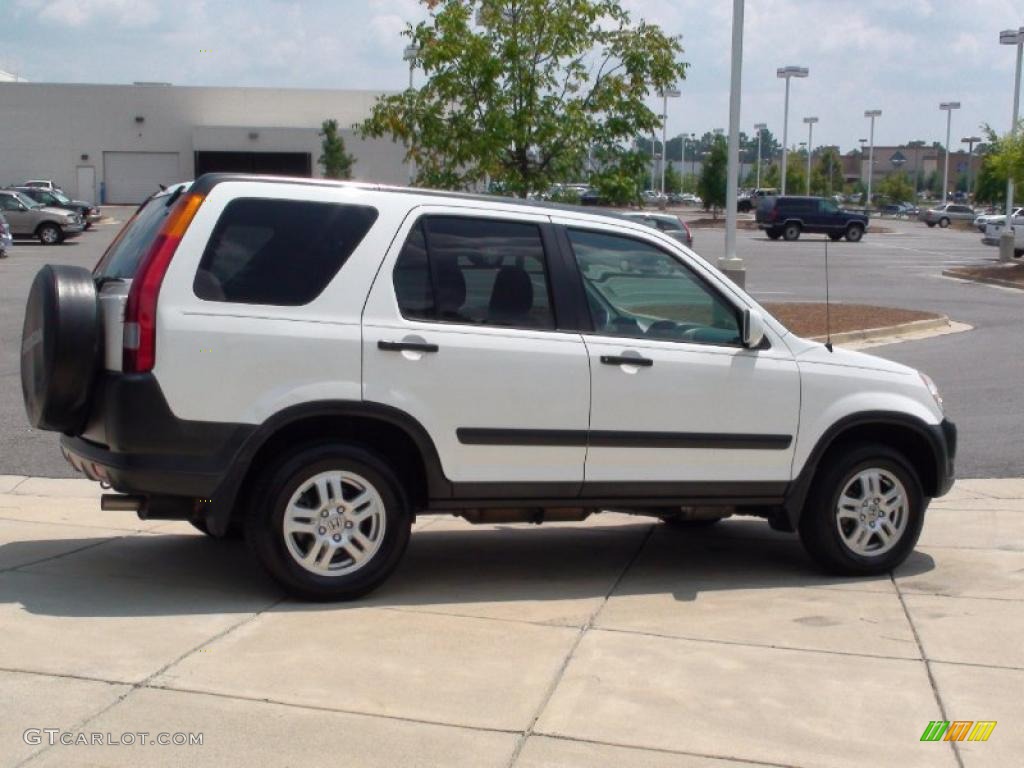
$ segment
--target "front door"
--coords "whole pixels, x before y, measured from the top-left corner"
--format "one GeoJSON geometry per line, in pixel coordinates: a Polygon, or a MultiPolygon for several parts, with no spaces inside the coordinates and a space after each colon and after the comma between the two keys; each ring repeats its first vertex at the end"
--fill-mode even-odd
{"type": "Polygon", "coordinates": [[[0,210],[8,222],[12,235],[29,235],[33,234],[36,217],[14,194],[0,194],[0,210]]]}
{"type": "Polygon", "coordinates": [[[743,495],[770,494],[790,479],[800,395],[797,365],[789,352],[777,339],[769,348],[747,349],[740,342],[741,311],[698,270],[645,235],[589,224],[584,228],[568,227],[566,231],[586,292],[595,331],[584,335],[592,370],[591,428],[585,474],[586,494],[622,493],[624,483],[638,483],[633,492],[663,495],[719,495],[740,481],[754,481],[736,490],[743,495]]]}
{"type": "Polygon", "coordinates": [[[434,440],[446,477],[452,481],[456,497],[524,497],[576,495],[582,482],[590,401],[590,378],[587,354],[580,334],[558,318],[552,298],[551,268],[558,268],[548,218],[529,214],[478,213],[470,209],[429,207],[410,213],[375,281],[363,315],[364,399],[397,408],[417,420],[434,440]]]}

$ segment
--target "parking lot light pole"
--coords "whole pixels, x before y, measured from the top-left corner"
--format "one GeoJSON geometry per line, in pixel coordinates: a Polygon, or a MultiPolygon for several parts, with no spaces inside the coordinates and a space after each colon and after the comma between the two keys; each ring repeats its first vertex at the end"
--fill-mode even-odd
{"type": "Polygon", "coordinates": [[[757,156],[756,179],[756,184],[755,189],[760,189],[761,185],[761,165],[762,161],[761,157],[762,145],[762,138],[763,132],[768,126],[764,123],[759,123],[754,125],[754,127],[757,132],[757,156]]]}
{"type": "Polygon", "coordinates": [[[947,125],[945,149],[944,168],[942,198],[942,204],[946,204],[948,195],[948,184],[949,162],[951,131],[951,119],[952,111],[961,107],[960,102],[944,102],[939,105],[940,110],[947,112],[947,125]]]}
{"type": "Polygon", "coordinates": [[[872,195],[873,165],[873,154],[874,132],[875,119],[881,116],[882,110],[866,110],[864,116],[870,119],[869,145],[868,166],[868,174],[865,209],[870,210],[872,195]]]}
{"type": "Polygon", "coordinates": [[[961,143],[968,143],[967,189],[967,193],[969,198],[973,199],[972,174],[973,157],[974,145],[981,141],[981,137],[975,136],[961,138],[961,143]]]}
{"type": "Polygon", "coordinates": [[[785,96],[782,158],[781,181],[781,194],[786,195],[786,186],[788,151],[788,120],[790,81],[792,77],[805,78],[809,76],[809,68],[790,65],[777,69],[777,77],[786,79],[785,96]]]}
{"type": "Polygon", "coordinates": [[[744,0],[734,0],[733,5],[732,32],[732,46],[728,146],[726,204],[725,253],[718,266],[728,277],[742,287],[745,282],[745,271],[743,260],[736,256],[739,155],[739,128],[740,124],[742,53],[744,16],[744,0]]]}
{"type": "Polygon", "coordinates": [[[661,166],[660,191],[663,196],[665,195],[665,171],[667,163],[667,103],[669,98],[677,98],[681,96],[681,91],[675,88],[663,89],[660,94],[663,99],[662,122],[662,147],[661,166]]]}
{"type": "MultiPolygon", "coordinates": [[[[413,44],[405,47],[403,54],[403,60],[409,62],[409,84],[408,88],[411,93],[414,88],[414,84],[413,80],[416,60],[420,52],[420,46],[413,44]]],[[[416,168],[414,159],[410,157],[409,168],[409,184],[413,185],[416,177],[416,168]]]]}
{"type": "MultiPolygon", "coordinates": [[[[1024,52],[1024,26],[1016,30],[1005,30],[1000,33],[1000,45],[1016,45],[1016,64],[1013,95],[1013,109],[1010,136],[1015,136],[1019,120],[1019,101],[1022,61],[1022,52],[1024,52]]],[[[1006,262],[1012,261],[1014,256],[1015,242],[1014,233],[1012,227],[1012,214],[1014,202],[1014,184],[1011,175],[1007,182],[1006,207],[1006,219],[1000,239],[1000,260],[1006,262]]]]}
{"type": "Polygon", "coordinates": [[[807,162],[806,195],[810,195],[812,155],[812,147],[813,125],[818,121],[818,117],[804,117],[803,122],[808,125],[808,131],[807,151],[808,153],[807,162]]]}

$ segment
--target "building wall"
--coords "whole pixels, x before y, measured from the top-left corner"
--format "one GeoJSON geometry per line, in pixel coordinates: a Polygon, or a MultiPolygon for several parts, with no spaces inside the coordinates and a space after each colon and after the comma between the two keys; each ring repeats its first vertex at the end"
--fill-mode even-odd
{"type": "Polygon", "coordinates": [[[319,127],[324,119],[336,118],[349,151],[356,155],[355,179],[393,183],[407,183],[409,171],[402,161],[403,149],[389,140],[362,141],[354,136],[350,126],[368,116],[378,92],[305,89],[194,87],[155,85],[100,85],[0,82],[0,110],[4,119],[0,134],[0,184],[9,185],[31,178],[51,178],[72,195],[95,200],[92,190],[78,190],[78,166],[94,166],[97,188],[104,179],[103,152],[177,152],[179,177],[166,182],[192,179],[194,171],[194,151],[201,149],[228,151],[309,151],[312,156],[314,176],[322,175],[317,162],[320,152],[319,127]]]}

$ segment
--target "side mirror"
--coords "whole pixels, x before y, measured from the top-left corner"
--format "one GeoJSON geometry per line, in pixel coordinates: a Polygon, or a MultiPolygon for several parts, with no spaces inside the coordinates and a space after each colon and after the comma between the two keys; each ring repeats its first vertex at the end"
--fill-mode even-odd
{"type": "Polygon", "coordinates": [[[744,309],[742,315],[742,342],[744,347],[749,348],[756,348],[760,346],[764,338],[765,332],[763,317],[758,312],[748,309],[744,309]]]}

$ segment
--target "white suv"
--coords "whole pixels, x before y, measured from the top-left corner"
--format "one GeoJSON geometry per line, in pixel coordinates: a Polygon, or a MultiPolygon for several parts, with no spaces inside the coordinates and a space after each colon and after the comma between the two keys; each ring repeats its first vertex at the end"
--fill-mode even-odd
{"type": "Polygon", "coordinates": [[[810,554],[827,569],[846,574],[878,573],[899,564],[916,544],[928,502],[952,487],[956,433],[930,380],[903,365],[798,339],[714,268],[669,236],[626,218],[505,199],[357,184],[209,174],[152,197],[126,226],[92,273],[73,267],[43,267],[30,290],[22,341],[22,381],[29,419],[35,427],[60,431],[63,452],[75,468],[121,492],[104,496],[103,508],[134,509],[143,518],[186,519],[214,537],[243,532],[259,560],[292,593],[311,598],[352,598],[380,585],[400,560],[416,514],[451,513],[473,522],[575,520],[609,509],[657,516],[678,527],[706,524],[729,514],[758,515],[780,530],[798,531],[810,554]]]}

